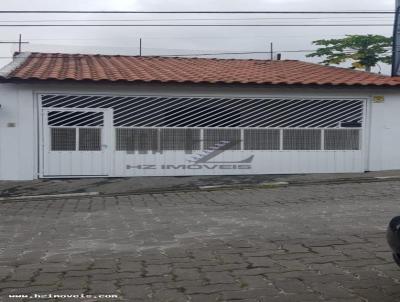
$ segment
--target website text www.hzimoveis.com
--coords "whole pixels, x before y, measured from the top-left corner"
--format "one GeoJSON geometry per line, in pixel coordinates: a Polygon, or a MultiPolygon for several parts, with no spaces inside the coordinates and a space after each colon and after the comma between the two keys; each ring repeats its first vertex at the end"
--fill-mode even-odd
{"type": "Polygon", "coordinates": [[[38,294],[34,293],[32,294],[12,294],[8,295],[9,300],[10,299],[119,299],[119,295],[115,294],[98,294],[94,295],[86,294],[50,294],[52,293],[46,294],[38,294]]]}

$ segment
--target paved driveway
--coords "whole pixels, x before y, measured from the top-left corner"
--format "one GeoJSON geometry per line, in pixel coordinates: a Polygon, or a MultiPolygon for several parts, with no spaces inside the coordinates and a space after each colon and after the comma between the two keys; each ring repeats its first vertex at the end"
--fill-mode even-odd
{"type": "Polygon", "coordinates": [[[94,295],[86,299],[78,298],[68,301],[200,301],[396,301],[400,301],[400,269],[393,263],[385,241],[385,228],[391,217],[400,213],[400,182],[393,181],[380,183],[300,186],[283,188],[138,195],[115,197],[1,202],[0,209],[0,296],[5,301],[21,301],[22,298],[9,298],[9,294],[48,298],[52,295],[94,295]],[[119,296],[106,298],[100,294],[119,296]]]}

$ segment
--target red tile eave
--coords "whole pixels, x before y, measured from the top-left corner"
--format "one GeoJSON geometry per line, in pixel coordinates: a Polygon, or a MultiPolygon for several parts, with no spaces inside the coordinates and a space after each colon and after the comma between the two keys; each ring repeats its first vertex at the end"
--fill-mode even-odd
{"type": "Polygon", "coordinates": [[[64,82],[75,83],[117,83],[121,84],[123,83],[130,84],[128,83],[137,84],[143,83],[156,84],[190,84],[219,85],[226,86],[230,85],[247,86],[273,86],[288,87],[286,86],[295,87],[362,87],[369,88],[400,87],[400,83],[393,83],[371,84],[366,83],[350,84],[342,83],[338,84],[328,83],[314,83],[304,84],[300,82],[284,83],[286,82],[275,83],[271,82],[267,83],[249,82],[245,83],[241,82],[232,82],[228,83],[224,81],[208,82],[210,81],[197,81],[197,82],[185,80],[181,81],[167,80],[169,81],[151,80],[124,80],[118,79],[114,80],[96,79],[98,80],[86,79],[78,80],[74,78],[67,78],[63,79],[57,78],[51,78],[43,79],[36,77],[27,77],[23,78],[17,77],[13,77],[5,79],[0,79],[0,82],[13,82],[17,83],[21,82],[28,83],[42,83],[47,82],[60,83],[64,82]]]}

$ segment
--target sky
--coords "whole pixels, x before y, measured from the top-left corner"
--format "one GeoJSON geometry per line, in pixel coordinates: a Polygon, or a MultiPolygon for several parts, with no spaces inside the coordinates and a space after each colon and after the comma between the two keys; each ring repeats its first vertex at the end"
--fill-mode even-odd
{"type": "MultiPolygon", "coordinates": [[[[321,59],[306,58],[304,52],[291,52],[301,50],[312,50],[316,48],[311,42],[318,39],[340,38],[348,34],[377,34],[392,36],[392,28],[388,26],[361,27],[178,27],[94,27],[0,27],[0,41],[17,41],[20,33],[23,40],[30,43],[23,45],[23,51],[139,55],[139,39],[142,38],[142,55],[168,55],[231,52],[269,52],[271,42],[275,52],[282,52],[282,58],[317,62],[321,59]]],[[[326,11],[345,10],[394,10],[395,0],[262,0],[80,0],[15,0],[11,1],[1,0],[0,10],[113,10],[124,11],[129,10],[156,11],[186,10],[205,11],[228,10],[267,11],[271,10],[292,11],[303,10],[307,11],[320,10],[326,11]]],[[[26,21],[43,24],[46,20],[66,20],[63,23],[75,23],[71,20],[84,20],[76,23],[135,23],[139,24],[180,23],[196,23],[209,24],[232,23],[263,24],[314,23],[393,24],[393,15],[365,16],[355,16],[297,15],[166,15],[97,14],[71,15],[19,15],[0,14],[0,23],[30,24],[26,21]],[[171,21],[171,19],[186,19],[181,21],[171,21]],[[203,19],[195,21],[191,19],[203,19]]],[[[17,50],[17,45],[0,44],[0,67],[10,61],[13,53],[17,50]]],[[[204,56],[221,58],[270,59],[270,53],[242,54],[204,56]]],[[[382,63],[375,72],[388,73],[390,68],[382,63]]],[[[62,23],[55,21],[49,21],[49,23],[62,23]]]]}

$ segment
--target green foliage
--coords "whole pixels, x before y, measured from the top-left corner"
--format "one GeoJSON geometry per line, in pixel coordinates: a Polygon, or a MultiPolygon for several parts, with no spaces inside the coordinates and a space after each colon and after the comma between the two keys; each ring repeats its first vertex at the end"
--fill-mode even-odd
{"type": "Polygon", "coordinates": [[[369,71],[372,67],[376,66],[379,62],[391,64],[390,48],[392,45],[392,38],[379,35],[346,35],[346,37],[341,39],[325,39],[314,41],[313,44],[319,46],[316,52],[307,55],[307,57],[323,57],[324,59],[321,63],[328,65],[336,65],[351,60],[353,68],[363,68],[369,71]]]}

